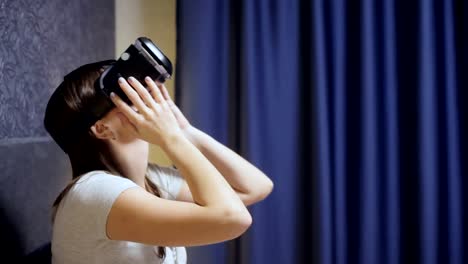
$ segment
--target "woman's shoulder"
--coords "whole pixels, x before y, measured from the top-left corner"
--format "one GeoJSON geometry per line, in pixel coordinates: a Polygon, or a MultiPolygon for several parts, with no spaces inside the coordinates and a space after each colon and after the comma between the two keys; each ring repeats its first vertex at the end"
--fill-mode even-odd
{"type": "Polygon", "coordinates": [[[93,171],[82,175],[61,202],[56,215],[54,227],[63,232],[71,232],[68,230],[80,230],[87,233],[82,236],[103,239],[107,239],[106,232],[106,221],[113,204],[119,195],[127,189],[134,187],[141,188],[132,181],[123,177],[117,176],[104,171],[93,171]]]}
{"type": "Polygon", "coordinates": [[[105,171],[92,171],[82,175],[70,191],[71,196],[80,201],[83,202],[89,201],[92,202],[99,200],[115,199],[120,193],[126,189],[133,187],[139,187],[136,183],[126,178],[116,175],[110,173],[105,171]]]}
{"type": "Polygon", "coordinates": [[[110,172],[99,170],[95,170],[97,171],[91,171],[82,175],[75,185],[79,190],[80,186],[82,188],[86,187],[103,185],[116,184],[132,184],[132,183],[136,185],[134,182],[124,177],[110,173],[110,172]]]}
{"type": "Polygon", "coordinates": [[[111,173],[107,171],[101,170],[94,170],[96,171],[91,171],[84,174],[80,176],[80,178],[77,182],[77,184],[92,184],[101,182],[112,181],[131,181],[128,179],[111,173]]]}

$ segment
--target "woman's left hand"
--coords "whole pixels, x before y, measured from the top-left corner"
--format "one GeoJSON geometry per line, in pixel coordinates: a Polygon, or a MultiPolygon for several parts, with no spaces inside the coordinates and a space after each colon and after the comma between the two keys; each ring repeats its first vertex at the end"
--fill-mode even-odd
{"type": "Polygon", "coordinates": [[[157,82],[159,83],[156,83],[162,94],[164,99],[165,99],[168,104],[178,123],[180,128],[187,139],[192,142],[192,144],[196,145],[196,135],[195,137],[196,132],[194,128],[187,119],[172,99],[167,89],[164,84],[157,82]]]}

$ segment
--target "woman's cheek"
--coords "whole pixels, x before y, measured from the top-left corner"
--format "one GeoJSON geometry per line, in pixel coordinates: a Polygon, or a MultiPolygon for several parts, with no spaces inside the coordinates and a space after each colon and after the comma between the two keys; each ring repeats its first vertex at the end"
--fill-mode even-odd
{"type": "Polygon", "coordinates": [[[118,117],[122,126],[126,126],[130,125],[130,122],[127,117],[123,114],[119,112],[118,114],[117,112],[117,117],[118,117]]]}
{"type": "Polygon", "coordinates": [[[137,136],[134,125],[133,125],[125,115],[121,113],[117,113],[117,116],[120,122],[120,132],[121,136],[123,134],[127,135],[125,137],[129,136],[132,138],[136,137],[137,136]]]}

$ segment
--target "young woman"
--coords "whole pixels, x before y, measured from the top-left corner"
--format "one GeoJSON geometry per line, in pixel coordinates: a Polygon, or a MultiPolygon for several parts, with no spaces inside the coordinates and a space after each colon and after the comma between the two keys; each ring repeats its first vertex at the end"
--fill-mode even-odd
{"type": "Polygon", "coordinates": [[[273,183],[265,174],[241,157],[206,134],[192,126],[171,99],[165,87],[145,78],[147,89],[134,78],[120,79],[118,83],[133,104],[129,105],[116,95],[110,97],[116,107],[89,127],[81,129],[69,120],[85,119],[95,99],[94,82],[100,74],[113,61],[106,61],[85,65],[68,74],[50,98],[46,111],[44,123],[48,132],[70,158],[73,175],[73,180],[58,197],[54,204],[54,214],[52,244],[52,263],[186,263],[185,246],[205,245],[233,239],[244,233],[251,224],[252,220],[246,206],[262,200],[272,191],[273,183]],[[148,163],[148,144],[155,144],[161,147],[170,158],[177,169],[148,163]]]}

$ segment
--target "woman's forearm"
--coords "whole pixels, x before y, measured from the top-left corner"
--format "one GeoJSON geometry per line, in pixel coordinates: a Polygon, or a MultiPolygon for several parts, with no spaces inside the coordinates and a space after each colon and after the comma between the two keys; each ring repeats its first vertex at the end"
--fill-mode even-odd
{"type": "Polygon", "coordinates": [[[159,87],[172,112],[176,118],[180,128],[187,139],[199,149],[202,153],[216,168],[235,190],[246,205],[251,204],[264,198],[273,190],[273,183],[266,175],[233,151],[218,142],[208,135],[190,125],[189,121],[185,117],[177,106],[172,100],[165,86],[162,83],[159,87]]]}
{"type": "Polygon", "coordinates": [[[264,173],[233,151],[217,141],[205,133],[193,127],[189,127],[190,131],[185,131],[186,136],[203,154],[216,168],[224,177],[231,186],[233,188],[238,192],[249,196],[250,200],[255,202],[264,198],[273,190],[273,183],[264,173]]]}
{"type": "Polygon", "coordinates": [[[234,191],[227,182],[217,170],[193,144],[183,136],[173,138],[162,147],[177,167],[186,180],[191,192],[195,203],[204,206],[225,207],[229,207],[235,210],[243,210],[245,208],[241,201],[234,191]]]}

